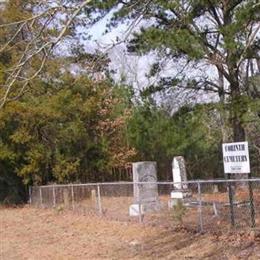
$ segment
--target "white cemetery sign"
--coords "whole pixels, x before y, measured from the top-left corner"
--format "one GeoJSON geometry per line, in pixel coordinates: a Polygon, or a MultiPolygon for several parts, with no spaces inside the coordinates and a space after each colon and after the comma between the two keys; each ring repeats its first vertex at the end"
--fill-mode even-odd
{"type": "Polygon", "coordinates": [[[237,142],[235,143],[226,143],[222,144],[223,155],[224,171],[227,174],[232,173],[236,174],[245,173],[250,173],[250,164],[248,146],[248,142],[237,142]]]}

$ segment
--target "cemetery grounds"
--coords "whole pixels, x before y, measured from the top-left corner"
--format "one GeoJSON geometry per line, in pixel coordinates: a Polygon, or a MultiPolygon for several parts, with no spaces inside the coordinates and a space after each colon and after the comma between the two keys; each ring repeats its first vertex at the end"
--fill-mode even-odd
{"type": "Polygon", "coordinates": [[[175,228],[171,228],[111,220],[93,215],[76,214],[70,211],[60,211],[53,209],[37,209],[26,206],[21,208],[4,208],[0,210],[1,222],[1,260],[10,259],[259,259],[260,255],[259,240],[248,231],[235,232],[229,231],[228,226],[225,233],[209,233],[199,234],[183,227],[175,228]]]}
{"type": "MultiPolygon", "coordinates": [[[[101,192],[102,212],[99,212],[98,206],[92,197],[93,187],[86,186],[74,187],[74,202],[67,191],[71,191],[71,186],[56,187],[55,194],[51,186],[46,190],[42,190],[42,205],[37,205],[38,198],[35,198],[35,204],[17,208],[0,208],[0,232],[1,260],[10,259],[260,259],[260,236],[258,230],[260,223],[259,207],[260,203],[260,193],[255,183],[254,190],[255,216],[256,228],[250,229],[250,212],[248,205],[234,206],[236,227],[231,228],[229,209],[226,205],[228,199],[228,195],[225,189],[220,187],[218,193],[212,192],[211,184],[201,188],[203,231],[200,230],[199,211],[198,205],[194,207],[188,207],[180,222],[173,216],[172,211],[167,208],[168,196],[168,188],[164,185],[159,185],[160,202],[166,207],[157,213],[145,215],[141,223],[138,217],[129,217],[128,208],[132,201],[132,188],[126,189],[126,183],[120,186],[108,185],[101,186],[101,192]],[[220,203],[217,208],[217,216],[212,206],[212,201],[220,203]],[[54,201],[51,195],[56,195],[54,201]]],[[[237,187],[236,196],[233,202],[244,201],[248,198],[247,189],[243,187],[237,187]]],[[[198,201],[198,195],[194,189],[192,198],[198,201]]]]}

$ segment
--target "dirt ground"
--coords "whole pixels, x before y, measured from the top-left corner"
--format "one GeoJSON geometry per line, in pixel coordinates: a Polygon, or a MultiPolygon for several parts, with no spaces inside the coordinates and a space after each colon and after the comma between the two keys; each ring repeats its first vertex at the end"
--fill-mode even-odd
{"type": "Polygon", "coordinates": [[[0,208],[0,260],[23,259],[260,259],[260,237],[257,232],[247,231],[232,232],[227,229],[225,233],[210,233],[201,234],[182,228],[164,228],[156,226],[151,226],[126,222],[120,222],[108,220],[95,216],[90,216],[68,212],[63,212],[52,209],[39,209],[26,207],[20,208],[0,208]]]}

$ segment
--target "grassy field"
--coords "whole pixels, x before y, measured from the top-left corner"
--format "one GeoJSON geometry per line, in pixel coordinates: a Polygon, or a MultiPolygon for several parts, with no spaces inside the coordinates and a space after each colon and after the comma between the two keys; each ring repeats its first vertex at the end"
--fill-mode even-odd
{"type": "Polygon", "coordinates": [[[51,209],[37,209],[26,207],[21,208],[4,208],[0,209],[0,260],[19,259],[260,259],[260,242],[258,237],[248,231],[244,231],[233,233],[228,230],[224,233],[199,234],[182,228],[164,228],[156,226],[151,226],[126,222],[109,221],[101,217],[78,214],[73,213],[69,211],[63,212],[51,209]]]}

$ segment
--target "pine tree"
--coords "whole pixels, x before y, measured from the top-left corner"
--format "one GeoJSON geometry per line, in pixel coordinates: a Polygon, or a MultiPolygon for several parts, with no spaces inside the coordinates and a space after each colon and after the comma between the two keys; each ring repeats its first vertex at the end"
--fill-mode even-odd
{"type": "MultiPolygon", "coordinates": [[[[196,90],[212,91],[218,94],[220,99],[228,108],[229,112],[228,116],[233,130],[233,141],[245,141],[245,131],[243,123],[243,116],[248,109],[247,104],[244,97],[248,95],[249,85],[249,78],[260,71],[259,64],[259,32],[260,28],[259,21],[260,6],[258,0],[232,0],[228,1],[224,0],[189,0],[185,1],[179,0],[166,1],[162,0],[143,1],[138,0],[120,1],[120,7],[116,1],[109,1],[103,6],[100,1],[94,1],[102,10],[102,15],[116,6],[120,9],[115,14],[110,25],[118,25],[123,21],[141,18],[146,21],[146,26],[136,33],[128,45],[129,51],[143,53],[154,51],[174,62],[179,66],[181,61],[185,61],[185,66],[190,64],[197,73],[194,77],[184,70],[181,76],[163,78],[160,83],[164,87],[172,87],[176,86],[196,90]],[[209,77],[199,74],[199,69],[202,64],[207,65],[216,72],[217,78],[209,77]]],[[[151,93],[162,87],[151,86],[151,93]]],[[[159,63],[154,65],[155,71],[160,69],[159,63]]]]}

